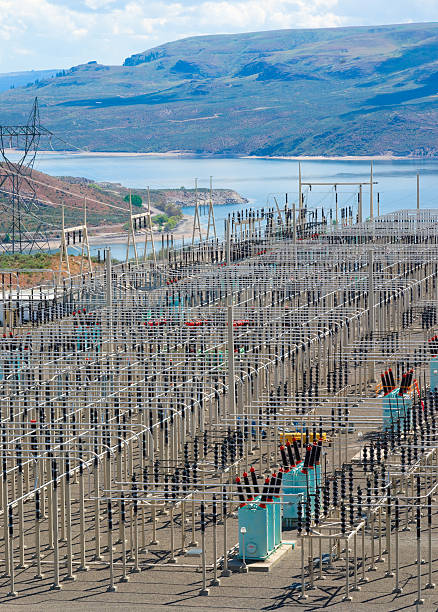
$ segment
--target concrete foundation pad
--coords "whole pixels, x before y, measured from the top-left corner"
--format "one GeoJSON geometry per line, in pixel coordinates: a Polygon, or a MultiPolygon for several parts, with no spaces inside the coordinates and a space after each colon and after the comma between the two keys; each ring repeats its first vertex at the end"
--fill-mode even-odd
{"type": "Polygon", "coordinates": [[[295,541],[283,541],[280,545],[266,560],[262,561],[247,561],[248,572],[268,572],[281,560],[288,554],[295,549],[296,543],[295,541]]]}

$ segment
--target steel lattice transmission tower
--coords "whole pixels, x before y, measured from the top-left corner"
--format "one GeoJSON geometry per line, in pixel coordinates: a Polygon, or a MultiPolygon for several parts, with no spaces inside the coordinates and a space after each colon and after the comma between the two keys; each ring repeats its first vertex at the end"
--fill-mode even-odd
{"type": "Polygon", "coordinates": [[[14,126],[0,126],[0,219],[4,228],[0,236],[0,252],[9,253],[28,253],[38,250],[46,250],[49,246],[49,237],[39,216],[41,206],[38,202],[35,186],[31,179],[33,167],[42,137],[47,137],[51,142],[52,133],[40,124],[38,99],[36,97],[26,124],[14,126]],[[12,149],[20,156],[14,161],[10,160],[8,149],[12,149]]]}

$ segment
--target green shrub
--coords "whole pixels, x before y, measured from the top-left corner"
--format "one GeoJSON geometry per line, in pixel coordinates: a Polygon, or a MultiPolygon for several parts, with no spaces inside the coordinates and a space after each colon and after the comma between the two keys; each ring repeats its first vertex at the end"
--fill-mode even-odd
{"type": "Polygon", "coordinates": [[[129,194],[124,197],[124,201],[128,203],[129,203],[131,197],[131,201],[131,202],[133,206],[141,207],[142,205],[142,197],[137,194],[131,194],[131,196],[129,194]]]}
{"type": "Polygon", "coordinates": [[[152,222],[159,226],[159,229],[162,230],[164,225],[169,221],[169,218],[167,214],[163,213],[156,215],[152,217],[152,222]]]}

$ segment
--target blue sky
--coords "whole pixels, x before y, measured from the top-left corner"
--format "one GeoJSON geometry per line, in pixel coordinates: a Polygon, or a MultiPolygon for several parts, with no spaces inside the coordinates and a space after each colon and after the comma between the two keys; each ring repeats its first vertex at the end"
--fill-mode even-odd
{"type": "Polygon", "coordinates": [[[398,23],[421,21],[438,21],[438,0],[174,0],[0,0],[0,72],[50,68],[65,68],[91,60],[109,64],[121,64],[125,57],[165,42],[192,35],[236,32],[299,27],[320,27],[398,23]]]}

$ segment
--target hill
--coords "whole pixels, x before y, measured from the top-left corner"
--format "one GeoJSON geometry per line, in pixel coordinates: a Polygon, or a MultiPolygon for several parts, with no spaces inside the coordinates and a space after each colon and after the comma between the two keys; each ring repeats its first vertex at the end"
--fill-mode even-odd
{"type": "Polygon", "coordinates": [[[54,77],[58,73],[62,73],[62,71],[54,70],[36,70],[11,73],[0,73],[0,92],[13,88],[27,86],[29,87],[38,83],[39,81],[48,79],[54,77]]]}
{"type": "MultiPolygon", "coordinates": [[[[43,124],[74,146],[96,151],[186,151],[198,154],[251,155],[357,155],[390,153],[402,156],[438,156],[438,23],[423,23],[372,27],[286,30],[228,35],[194,37],[165,44],[127,58],[122,66],[104,66],[94,62],[68,69],[65,75],[42,81],[30,87],[0,93],[1,123],[13,123],[26,117],[33,97],[39,96],[43,124]]],[[[54,141],[54,147],[66,148],[64,143],[54,141]]]]}
{"type": "MultiPolygon", "coordinates": [[[[62,203],[64,203],[64,218],[66,227],[81,225],[84,219],[84,205],[86,201],[87,221],[91,236],[115,230],[121,230],[129,218],[129,204],[125,199],[130,194],[130,189],[118,183],[97,183],[84,177],[54,177],[33,169],[31,176],[32,180],[29,184],[23,182],[20,193],[24,200],[27,196],[33,200],[33,191],[28,187],[30,183],[35,191],[35,203],[32,210],[24,216],[25,227],[29,230],[34,230],[42,224],[42,228],[46,230],[51,238],[56,239],[60,237],[62,224],[62,203]]],[[[161,218],[174,218],[175,225],[184,218],[180,207],[195,205],[195,190],[183,188],[177,189],[150,189],[151,211],[153,217],[161,214],[161,218]]],[[[7,234],[10,223],[10,206],[6,194],[11,191],[11,184],[7,179],[0,189],[0,241],[7,234]]],[[[247,200],[231,189],[213,189],[212,196],[214,205],[245,204],[247,200]]],[[[147,189],[136,189],[131,192],[142,198],[142,205],[133,207],[134,214],[147,211],[147,189]]],[[[208,189],[198,189],[198,204],[208,204],[210,193],[208,189]]]]}

